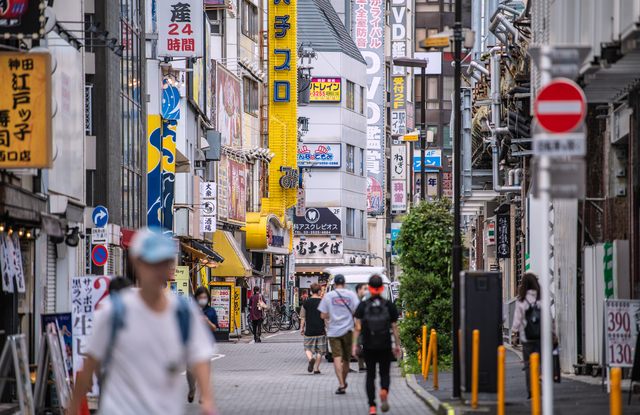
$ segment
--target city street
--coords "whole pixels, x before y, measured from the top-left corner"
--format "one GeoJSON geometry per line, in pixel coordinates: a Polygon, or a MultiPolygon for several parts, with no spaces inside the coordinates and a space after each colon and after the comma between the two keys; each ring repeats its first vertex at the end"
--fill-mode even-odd
{"type": "MultiPolygon", "coordinates": [[[[290,415],[303,413],[307,415],[339,415],[366,414],[368,410],[365,387],[366,373],[350,373],[347,380],[348,386],[346,395],[334,395],[338,384],[333,369],[333,365],[324,359],[320,366],[321,375],[314,375],[307,372],[307,361],[303,351],[302,338],[298,332],[289,331],[263,335],[263,343],[219,343],[212,364],[212,376],[214,380],[216,401],[221,415],[257,413],[267,415],[290,415]]],[[[392,376],[389,401],[391,408],[388,414],[423,414],[428,412],[426,405],[409,389],[404,378],[400,377],[400,369],[396,363],[392,363],[392,376]]],[[[184,390],[185,413],[195,415],[199,414],[197,401],[199,394],[191,405],[187,403],[187,385],[186,379],[183,386],[184,390]]],[[[357,364],[352,362],[351,367],[357,370],[357,364]]]]}

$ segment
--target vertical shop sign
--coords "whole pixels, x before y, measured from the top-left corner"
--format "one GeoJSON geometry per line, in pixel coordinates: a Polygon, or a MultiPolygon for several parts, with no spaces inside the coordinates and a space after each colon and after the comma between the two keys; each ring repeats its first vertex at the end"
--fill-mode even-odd
{"type": "Polygon", "coordinates": [[[385,185],[385,157],[384,106],[385,102],[384,29],[384,3],[380,0],[356,0],[355,7],[354,31],[356,44],[367,62],[367,164],[367,210],[369,214],[374,215],[383,214],[385,207],[384,189],[385,185]]]}
{"type": "Polygon", "coordinates": [[[296,190],[299,184],[297,161],[297,58],[297,0],[269,0],[269,78],[270,118],[269,123],[270,137],[269,148],[275,155],[269,166],[269,198],[267,202],[269,211],[275,214],[284,222],[285,210],[295,206],[297,197],[296,190]]]}
{"type": "Polygon", "coordinates": [[[0,76],[3,81],[0,85],[0,169],[15,168],[53,168],[52,152],[51,79],[51,56],[47,53],[34,53],[30,54],[11,52],[0,52],[0,76]]]}
{"type": "Polygon", "coordinates": [[[218,163],[218,219],[224,221],[228,220],[228,158],[224,153],[221,157],[221,159],[218,163]]]}
{"type": "Polygon", "coordinates": [[[406,111],[391,111],[391,129],[393,135],[401,135],[406,134],[407,130],[406,129],[406,111]]]}
{"type": "Polygon", "coordinates": [[[399,145],[397,146],[392,146],[391,149],[391,180],[406,180],[407,163],[406,152],[406,145],[399,145]]]}
{"type": "MultiPolygon", "coordinates": [[[[406,56],[406,19],[407,15],[406,10],[406,6],[404,0],[393,0],[391,10],[391,47],[392,59],[394,59],[406,56]]],[[[392,75],[402,75],[406,74],[406,69],[407,68],[393,65],[392,75]]]]}
{"type": "Polygon", "coordinates": [[[407,200],[406,193],[407,195],[406,184],[406,180],[392,180],[392,211],[398,212],[402,212],[406,211],[407,204],[407,200]]]}
{"type": "Polygon", "coordinates": [[[450,172],[444,172],[443,175],[443,196],[450,197],[450,199],[453,195],[453,190],[452,192],[453,186],[452,173],[450,172]]]}
{"type": "Polygon", "coordinates": [[[496,215],[496,250],[497,258],[510,258],[511,254],[510,244],[511,228],[510,214],[502,214],[500,215],[496,215]]]}
{"type": "Polygon", "coordinates": [[[228,221],[244,225],[246,222],[246,180],[245,163],[229,158],[228,161],[228,169],[227,173],[228,177],[227,184],[227,203],[228,221]]]}
{"type": "Polygon", "coordinates": [[[216,91],[217,95],[216,99],[217,127],[221,134],[222,140],[222,144],[228,146],[243,147],[242,130],[242,113],[243,115],[241,84],[239,79],[225,68],[219,61],[216,66],[216,91]]]}
{"type": "Polygon", "coordinates": [[[216,222],[217,206],[216,202],[217,194],[217,186],[215,182],[200,182],[200,202],[201,206],[200,219],[200,232],[216,232],[216,222]]]}
{"type": "Polygon", "coordinates": [[[415,128],[414,108],[414,104],[412,102],[407,102],[406,105],[406,109],[407,121],[406,125],[407,129],[407,132],[412,132],[415,128]]]}
{"type": "Polygon", "coordinates": [[[203,28],[203,0],[156,0],[156,13],[158,24],[158,56],[165,57],[203,57],[203,45],[204,37],[202,32],[203,28]]]}
{"type": "Polygon", "coordinates": [[[147,140],[147,225],[150,227],[162,227],[162,150],[161,129],[162,121],[160,115],[147,115],[147,131],[148,135],[147,140]]]}
{"type": "Polygon", "coordinates": [[[161,181],[162,213],[162,225],[166,234],[171,234],[173,227],[173,209],[174,195],[175,173],[176,142],[177,128],[177,120],[162,120],[162,128],[161,135],[162,147],[161,151],[162,169],[161,181]]]}

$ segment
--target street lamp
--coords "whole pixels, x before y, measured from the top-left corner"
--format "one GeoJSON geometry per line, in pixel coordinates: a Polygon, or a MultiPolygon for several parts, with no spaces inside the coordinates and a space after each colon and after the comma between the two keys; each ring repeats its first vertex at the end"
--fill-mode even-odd
{"type": "Polygon", "coordinates": [[[424,165],[426,158],[425,152],[426,146],[426,116],[425,112],[426,104],[426,83],[425,76],[427,61],[422,59],[416,59],[405,57],[393,59],[394,66],[411,67],[417,67],[421,68],[421,85],[422,89],[421,98],[421,129],[420,133],[421,139],[421,174],[420,199],[425,201],[426,189],[426,169],[424,165]]]}

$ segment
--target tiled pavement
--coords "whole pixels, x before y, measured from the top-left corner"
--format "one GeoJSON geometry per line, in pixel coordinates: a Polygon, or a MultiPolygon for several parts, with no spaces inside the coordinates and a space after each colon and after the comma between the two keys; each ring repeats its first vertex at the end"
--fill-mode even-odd
{"type": "MultiPolygon", "coordinates": [[[[221,415],[244,414],[285,415],[347,415],[368,413],[365,385],[366,373],[350,373],[347,379],[348,386],[346,395],[334,395],[338,383],[333,370],[333,364],[323,360],[320,366],[322,374],[316,375],[307,373],[307,361],[303,351],[302,336],[297,332],[280,332],[275,335],[263,335],[263,342],[258,344],[226,343],[218,343],[216,352],[218,355],[212,363],[212,376],[214,383],[216,401],[221,415]]],[[[389,414],[404,414],[408,415],[429,413],[427,407],[408,387],[404,378],[400,376],[400,368],[393,362],[389,402],[391,407],[389,414]]],[[[197,399],[191,404],[187,403],[187,385],[185,380],[184,389],[185,413],[199,415],[197,399]]],[[[352,368],[357,369],[357,364],[352,362],[352,368]]]]}

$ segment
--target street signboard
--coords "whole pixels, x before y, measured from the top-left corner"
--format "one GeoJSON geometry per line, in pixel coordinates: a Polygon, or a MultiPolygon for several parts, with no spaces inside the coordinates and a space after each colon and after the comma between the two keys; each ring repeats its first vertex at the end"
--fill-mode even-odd
{"type": "Polygon", "coordinates": [[[540,90],[534,104],[534,112],[537,122],[546,131],[552,133],[565,133],[573,131],[583,122],[586,114],[586,98],[581,88],[574,82],[568,79],[562,78],[556,78],[540,90]]]}
{"type": "MultiPolygon", "coordinates": [[[[565,199],[583,199],[585,195],[586,162],[582,159],[571,159],[573,160],[564,161],[560,163],[551,163],[549,169],[550,183],[549,192],[550,198],[565,199]]],[[[532,177],[539,178],[539,159],[533,158],[531,165],[532,177]]],[[[541,192],[539,180],[532,181],[532,191],[534,198],[538,198],[541,192]]]]}
{"type": "Polygon", "coordinates": [[[106,227],[102,227],[104,228],[93,228],[92,230],[92,234],[91,241],[92,245],[96,245],[105,244],[108,242],[108,231],[106,227]]]}
{"type": "Polygon", "coordinates": [[[640,325],[640,300],[613,299],[605,300],[605,312],[606,362],[609,367],[633,367],[634,351],[640,325]]]}
{"type": "Polygon", "coordinates": [[[306,208],[306,193],[304,188],[298,188],[297,191],[297,202],[295,210],[295,215],[298,216],[305,216],[306,208]]]}
{"type": "Polygon", "coordinates": [[[545,45],[543,46],[533,46],[529,48],[528,53],[536,65],[540,68],[540,59],[543,54],[549,58],[551,62],[550,68],[545,69],[554,77],[561,77],[574,78],[579,72],[581,66],[585,60],[591,49],[590,47],[581,45],[573,45],[553,46],[545,45]]]}
{"type": "Polygon", "coordinates": [[[103,245],[98,245],[93,248],[92,253],[92,259],[93,263],[97,266],[103,266],[107,263],[108,257],[108,249],[103,245]]]}
{"type": "Polygon", "coordinates": [[[445,47],[449,46],[450,42],[450,40],[449,36],[442,36],[440,37],[428,37],[426,38],[421,46],[426,48],[437,47],[445,47]]]}
{"type": "Polygon", "coordinates": [[[108,210],[103,206],[99,206],[95,208],[92,215],[92,218],[93,222],[96,227],[104,227],[107,225],[108,221],[108,210]]]}
{"type": "Polygon", "coordinates": [[[545,134],[543,133],[534,135],[533,146],[534,156],[540,156],[560,157],[569,156],[586,156],[586,135],[581,131],[576,133],[558,134],[545,134]]]}

